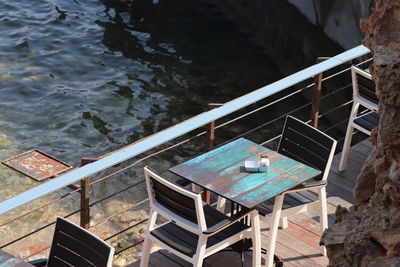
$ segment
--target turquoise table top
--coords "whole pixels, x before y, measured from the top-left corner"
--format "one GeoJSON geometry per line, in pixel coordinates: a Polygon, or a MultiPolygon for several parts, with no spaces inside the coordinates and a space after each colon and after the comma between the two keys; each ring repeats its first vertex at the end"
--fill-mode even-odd
{"type": "Polygon", "coordinates": [[[3,267],[32,267],[35,266],[28,263],[2,250],[0,250],[0,266],[3,267]]]}
{"type": "Polygon", "coordinates": [[[320,171],[257,144],[244,138],[240,138],[174,167],[168,170],[194,183],[247,208],[254,208],[259,204],[320,174],[320,171]],[[244,162],[247,160],[256,160],[261,152],[269,157],[270,164],[266,172],[259,172],[251,173],[244,170],[244,162]]]}

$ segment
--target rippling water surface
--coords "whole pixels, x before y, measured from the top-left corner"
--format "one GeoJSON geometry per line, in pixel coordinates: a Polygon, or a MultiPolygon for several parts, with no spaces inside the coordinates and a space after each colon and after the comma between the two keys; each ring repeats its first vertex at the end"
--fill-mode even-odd
{"type": "MultiPolygon", "coordinates": [[[[137,0],[133,1],[67,0],[0,0],[0,161],[33,148],[38,148],[75,166],[79,166],[80,158],[86,156],[95,157],[114,150],[177,122],[203,111],[209,102],[225,102],[277,79],[282,76],[275,66],[257,45],[244,34],[209,0],[190,1],[186,0],[137,0]]],[[[40,210],[23,219],[0,228],[0,244],[19,237],[22,232],[54,219],[53,214],[63,215],[77,209],[79,205],[79,194],[40,210]]],[[[37,185],[34,181],[0,164],[0,202],[37,185]]],[[[105,192],[112,192],[132,182],[132,175],[113,180],[112,184],[101,183],[93,187],[91,200],[103,197],[105,192]]],[[[92,219],[108,216],[127,204],[119,198],[91,209],[92,219]]],[[[44,232],[32,238],[6,248],[23,257],[28,248],[50,240],[44,232]]],[[[39,203],[31,203],[0,217],[0,223],[33,209],[39,203]]],[[[134,202],[143,199],[144,190],[143,185],[122,196],[134,202]]],[[[142,212],[136,211],[130,218],[139,220],[147,207],[142,212]]],[[[50,195],[38,201],[44,203],[56,196],[50,195]]],[[[108,234],[116,231],[110,226],[102,230],[108,234]]]]}
{"type": "Polygon", "coordinates": [[[171,0],[167,1],[67,1],[63,0],[11,1],[1,0],[0,5],[0,80],[1,84],[0,117],[0,131],[9,137],[16,151],[39,148],[77,166],[81,156],[97,156],[122,146],[187,117],[202,112],[207,102],[226,101],[279,78],[280,74],[275,67],[255,44],[239,31],[237,27],[208,0],[198,1],[171,0]]]}

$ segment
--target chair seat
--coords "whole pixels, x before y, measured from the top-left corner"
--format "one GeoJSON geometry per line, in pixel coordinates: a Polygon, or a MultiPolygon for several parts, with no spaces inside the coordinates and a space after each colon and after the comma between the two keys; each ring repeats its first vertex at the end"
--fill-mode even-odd
{"type": "MultiPolygon", "coordinates": [[[[186,230],[172,222],[169,222],[151,231],[151,235],[152,235],[167,245],[180,252],[187,256],[192,257],[196,252],[198,239],[197,235],[191,232],[186,230]]],[[[237,222],[214,235],[208,238],[207,247],[208,248],[250,227],[240,222],[237,222]]],[[[208,229],[213,226],[222,221],[228,217],[214,208],[208,205],[205,205],[204,208],[205,217],[208,229]]]]}
{"type": "Polygon", "coordinates": [[[354,119],[354,123],[360,126],[365,129],[367,129],[370,133],[379,123],[379,117],[378,113],[374,111],[370,111],[363,115],[354,119]]]}

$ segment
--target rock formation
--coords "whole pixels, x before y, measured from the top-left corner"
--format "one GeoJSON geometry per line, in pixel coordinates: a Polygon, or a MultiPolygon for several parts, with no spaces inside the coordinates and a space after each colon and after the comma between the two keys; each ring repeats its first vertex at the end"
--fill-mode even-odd
{"type": "Polygon", "coordinates": [[[370,136],[374,148],[366,161],[358,178],[354,193],[356,204],[351,212],[339,207],[336,212],[336,223],[325,231],[321,241],[327,248],[330,266],[400,266],[400,123],[400,0],[376,0],[371,16],[361,22],[361,29],[365,35],[364,44],[372,50],[374,60],[370,70],[376,83],[379,100],[379,111],[380,121],[379,125],[370,136]]]}
{"type": "Polygon", "coordinates": [[[283,74],[288,75],[314,64],[317,57],[330,56],[335,55],[344,50],[339,45],[324,34],[321,28],[314,25],[294,6],[287,1],[277,0],[250,0],[244,1],[216,0],[216,5],[237,24],[240,29],[261,46],[266,54],[275,64],[283,74]]]}
{"type": "Polygon", "coordinates": [[[327,36],[338,43],[345,49],[350,49],[358,45],[363,37],[359,25],[360,18],[366,18],[370,13],[371,0],[290,0],[286,0],[290,3],[298,8],[300,12],[306,16],[309,21],[315,25],[319,26],[327,36]]]}

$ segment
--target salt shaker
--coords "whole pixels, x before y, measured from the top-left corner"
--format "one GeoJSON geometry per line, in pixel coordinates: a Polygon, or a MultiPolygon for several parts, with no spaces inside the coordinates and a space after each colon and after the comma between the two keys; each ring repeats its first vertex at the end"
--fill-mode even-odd
{"type": "Polygon", "coordinates": [[[261,154],[260,155],[260,171],[264,172],[268,170],[269,163],[269,159],[267,155],[261,154]]]}

